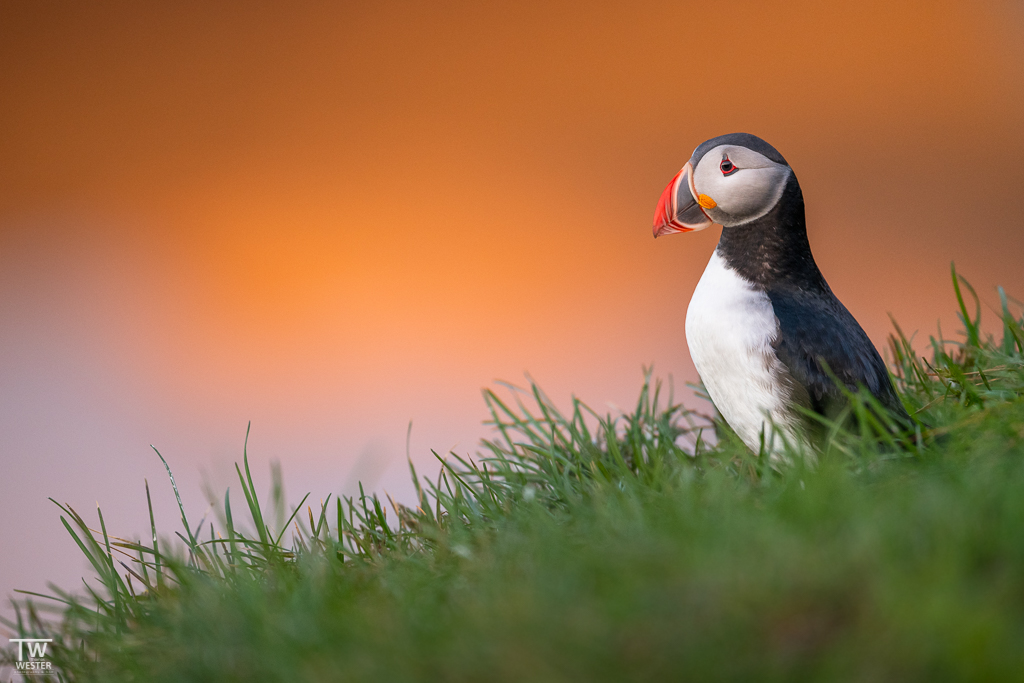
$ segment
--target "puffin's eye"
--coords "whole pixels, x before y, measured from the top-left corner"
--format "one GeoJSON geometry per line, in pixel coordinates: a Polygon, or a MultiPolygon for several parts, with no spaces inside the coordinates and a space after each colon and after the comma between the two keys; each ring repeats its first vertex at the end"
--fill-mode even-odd
{"type": "Polygon", "coordinates": [[[726,157],[722,161],[720,165],[720,170],[725,177],[734,173],[738,170],[738,167],[736,166],[726,157]]]}

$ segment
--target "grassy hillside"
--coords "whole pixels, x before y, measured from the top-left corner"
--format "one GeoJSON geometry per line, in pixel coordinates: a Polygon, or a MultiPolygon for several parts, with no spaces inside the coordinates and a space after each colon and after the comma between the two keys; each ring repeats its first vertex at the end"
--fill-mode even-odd
{"type": "Polygon", "coordinates": [[[156,532],[143,543],[118,540],[103,526],[62,505],[62,522],[95,569],[94,594],[80,600],[60,591],[21,605],[15,629],[24,635],[55,638],[53,659],[67,681],[354,681],[891,680],[1024,679],[1024,317],[1003,296],[1000,325],[992,336],[981,333],[978,298],[953,274],[964,334],[956,343],[933,338],[928,360],[915,356],[897,327],[890,354],[899,391],[915,422],[901,425],[879,416],[868,397],[852,396],[859,427],[852,434],[833,424],[828,445],[813,461],[791,452],[788,464],[747,453],[725,426],[673,403],[657,383],[646,382],[632,415],[600,417],[578,402],[561,414],[535,386],[506,403],[487,391],[496,437],[473,461],[449,454],[436,478],[419,479],[420,503],[413,509],[371,496],[297,508],[281,527],[268,522],[279,515],[256,498],[246,462],[239,467],[239,488],[225,495],[217,523],[189,526],[186,510],[176,544],[156,532]]]}

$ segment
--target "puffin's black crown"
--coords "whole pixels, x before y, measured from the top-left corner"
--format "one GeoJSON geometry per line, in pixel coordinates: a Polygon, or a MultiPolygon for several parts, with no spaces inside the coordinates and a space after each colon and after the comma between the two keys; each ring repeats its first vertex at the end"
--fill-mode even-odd
{"type": "Polygon", "coordinates": [[[761,154],[771,161],[789,166],[784,157],[771,145],[762,139],[754,135],[746,133],[733,133],[720,136],[707,140],[696,148],[690,160],[691,166],[695,168],[703,156],[712,149],[721,145],[732,145],[745,147],[761,154]]]}

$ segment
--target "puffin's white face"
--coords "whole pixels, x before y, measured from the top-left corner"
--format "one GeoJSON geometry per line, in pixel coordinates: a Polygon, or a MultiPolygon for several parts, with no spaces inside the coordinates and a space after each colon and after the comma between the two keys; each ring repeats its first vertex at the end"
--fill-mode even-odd
{"type": "Polygon", "coordinates": [[[774,162],[761,154],[745,147],[730,145],[721,145],[710,150],[701,158],[692,174],[694,197],[711,220],[726,227],[741,226],[767,214],[780,199],[791,171],[788,166],[774,162]]]}
{"type": "Polygon", "coordinates": [[[741,226],[767,214],[780,200],[792,171],[786,164],[776,162],[746,146],[734,144],[721,144],[709,150],[693,165],[693,157],[665,188],[654,215],[654,237],[671,233],[701,230],[715,223],[728,227],[741,226]]]}

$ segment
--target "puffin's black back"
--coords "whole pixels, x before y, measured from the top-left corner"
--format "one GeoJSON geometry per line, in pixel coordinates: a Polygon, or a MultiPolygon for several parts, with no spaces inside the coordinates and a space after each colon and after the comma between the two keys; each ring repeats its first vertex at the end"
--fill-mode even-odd
{"type": "Polygon", "coordinates": [[[869,338],[846,308],[834,295],[816,296],[781,288],[770,288],[766,290],[779,323],[779,335],[773,345],[777,356],[789,371],[792,380],[803,388],[796,395],[806,401],[805,405],[820,414],[833,418],[847,405],[848,401],[824,366],[849,390],[856,391],[863,385],[893,414],[903,418],[909,417],[896,393],[885,365],[869,338]]]}

